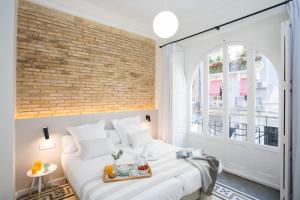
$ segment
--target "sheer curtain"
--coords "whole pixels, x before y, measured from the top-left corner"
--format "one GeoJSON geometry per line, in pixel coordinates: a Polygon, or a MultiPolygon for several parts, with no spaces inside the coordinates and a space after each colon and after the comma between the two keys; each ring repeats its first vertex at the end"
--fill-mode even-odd
{"type": "Polygon", "coordinates": [[[300,0],[294,0],[289,3],[289,7],[288,9],[292,27],[291,26],[292,34],[291,42],[292,44],[292,53],[291,57],[292,57],[291,63],[292,67],[292,190],[293,200],[300,200],[300,104],[299,106],[300,100],[300,0]]]}
{"type": "Polygon", "coordinates": [[[168,143],[173,144],[172,123],[172,93],[173,83],[172,85],[173,79],[173,59],[176,49],[176,45],[174,44],[169,44],[163,48],[163,71],[162,80],[163,78],[162,85],[162,93],[160,99],[159,107],[158,122],[159,133],[158,134],[158,138],[168,143]]]}

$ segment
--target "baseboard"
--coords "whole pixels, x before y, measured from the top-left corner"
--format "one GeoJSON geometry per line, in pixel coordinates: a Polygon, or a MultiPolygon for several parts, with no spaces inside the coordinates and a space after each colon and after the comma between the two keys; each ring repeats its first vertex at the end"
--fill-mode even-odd
{"type": "MultiPolygon", "coordinates": [[[[29,188],[26,188],[15,192],[15,199],[16,199],[22,196],[23,195],[28,194],[29,190],[29,188]]],[[[64,177],[59,177],[61,178],[53,179],[52,183],[56,183],[56,184],[60,182],[60,181],[64,181],[67,179],[64,177]]],[[[37,191],[38,189],[38,185],[34,186],[34,187],[32,191],[37,191]]],[[[42,184],[42,188],[44,188],[44,184],[42,184]]]]}
{"type": "Polygon", "coordinates": [[[259,183],[260,184],[265,185],[271,188],[278,190],[280,190],[280,187],[271,183],[257,179],[243,173],[236,171],[238,170],[233,170],[229,168],[224,167],[224,171],[228,172],[241,177],[252,181],[255,182],[259,183]]]}

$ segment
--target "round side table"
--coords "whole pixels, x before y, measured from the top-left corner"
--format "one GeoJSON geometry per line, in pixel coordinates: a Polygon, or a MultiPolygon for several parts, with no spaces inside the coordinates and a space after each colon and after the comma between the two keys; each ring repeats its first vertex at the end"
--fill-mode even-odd
{"type": "Polygon", "coordinates": [[[39,200],[41,196],[41,192],[42,180],[44,180],[45,187],[46,189],[47,183],[45,179],[46,176],[49,175],[50,181],[51,184],[52,182],[52,173],[56,171],[57,167],[58,166],[54,164],[50,164],[47,171],[44,168],[38,171],[36,174],[32,174],[31,170],[28,171],[27,174],[28,177],[33,178],[31,186],[29,190],[29,194],[31,197],[31,193],[35,183],[35,180],[38,179],[38,198],[39,200]]]}

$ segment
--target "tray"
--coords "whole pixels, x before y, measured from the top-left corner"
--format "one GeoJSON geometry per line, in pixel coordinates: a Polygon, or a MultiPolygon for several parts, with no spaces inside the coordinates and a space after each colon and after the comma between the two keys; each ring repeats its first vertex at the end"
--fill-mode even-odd
{"type": "MultiPolygon", "coordinates": [[[[152,176],[152,171],[148,163],[145,164],[149,167],[148,173],[146,175],[130,176],[117,176],[114,178],[112,178],[108,177],[107,170],[108,165],[104,168],[103,181],[106,183],[110,182],[125,181],[135,179],[148,178],[152,176]]],[[[125,165],[120,165],[123,166],[128,166],[133,168],[131,169],[137,170],[136,167],[133,166],[135,165],[129,164],[125,165]]]]}

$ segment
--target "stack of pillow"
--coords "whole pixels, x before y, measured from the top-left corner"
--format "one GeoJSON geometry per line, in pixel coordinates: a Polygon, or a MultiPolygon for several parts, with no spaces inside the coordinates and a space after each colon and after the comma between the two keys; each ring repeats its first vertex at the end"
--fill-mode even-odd
{"type": "Polygon", "coordinates": [[[148,129],[141,128],[140,116],[127,118],[111,120],[114,128],[114,130],[105,130],[105,121],[103,120],[97,123],[93,124],[87,124],[75,127],[70,127],[66,130],[72,135],[64,136],[63,139],[63,145],[64,153],[69,153],[78,152],[83,160],[86,160],[105,155],[112,154],[115,150],[115,146],[122,144],[122,148],[131,148],[135,149],[139,147],[145,146],[152,143],[152,138],[150,134],[148,129]]]}
{"type": "Polygon", "coordinates": [[[131,146],[132,148],[136,148],[147,145],[147,144],[152,143],[152,138],[150,134],[148,129],[142,129],[140,125],[140,117],[129,117],[131,118],[118,119],[112,120],[113,127],[115,128],[120,137],[122,145],[125,147],[127,147],[131,146]]]}

